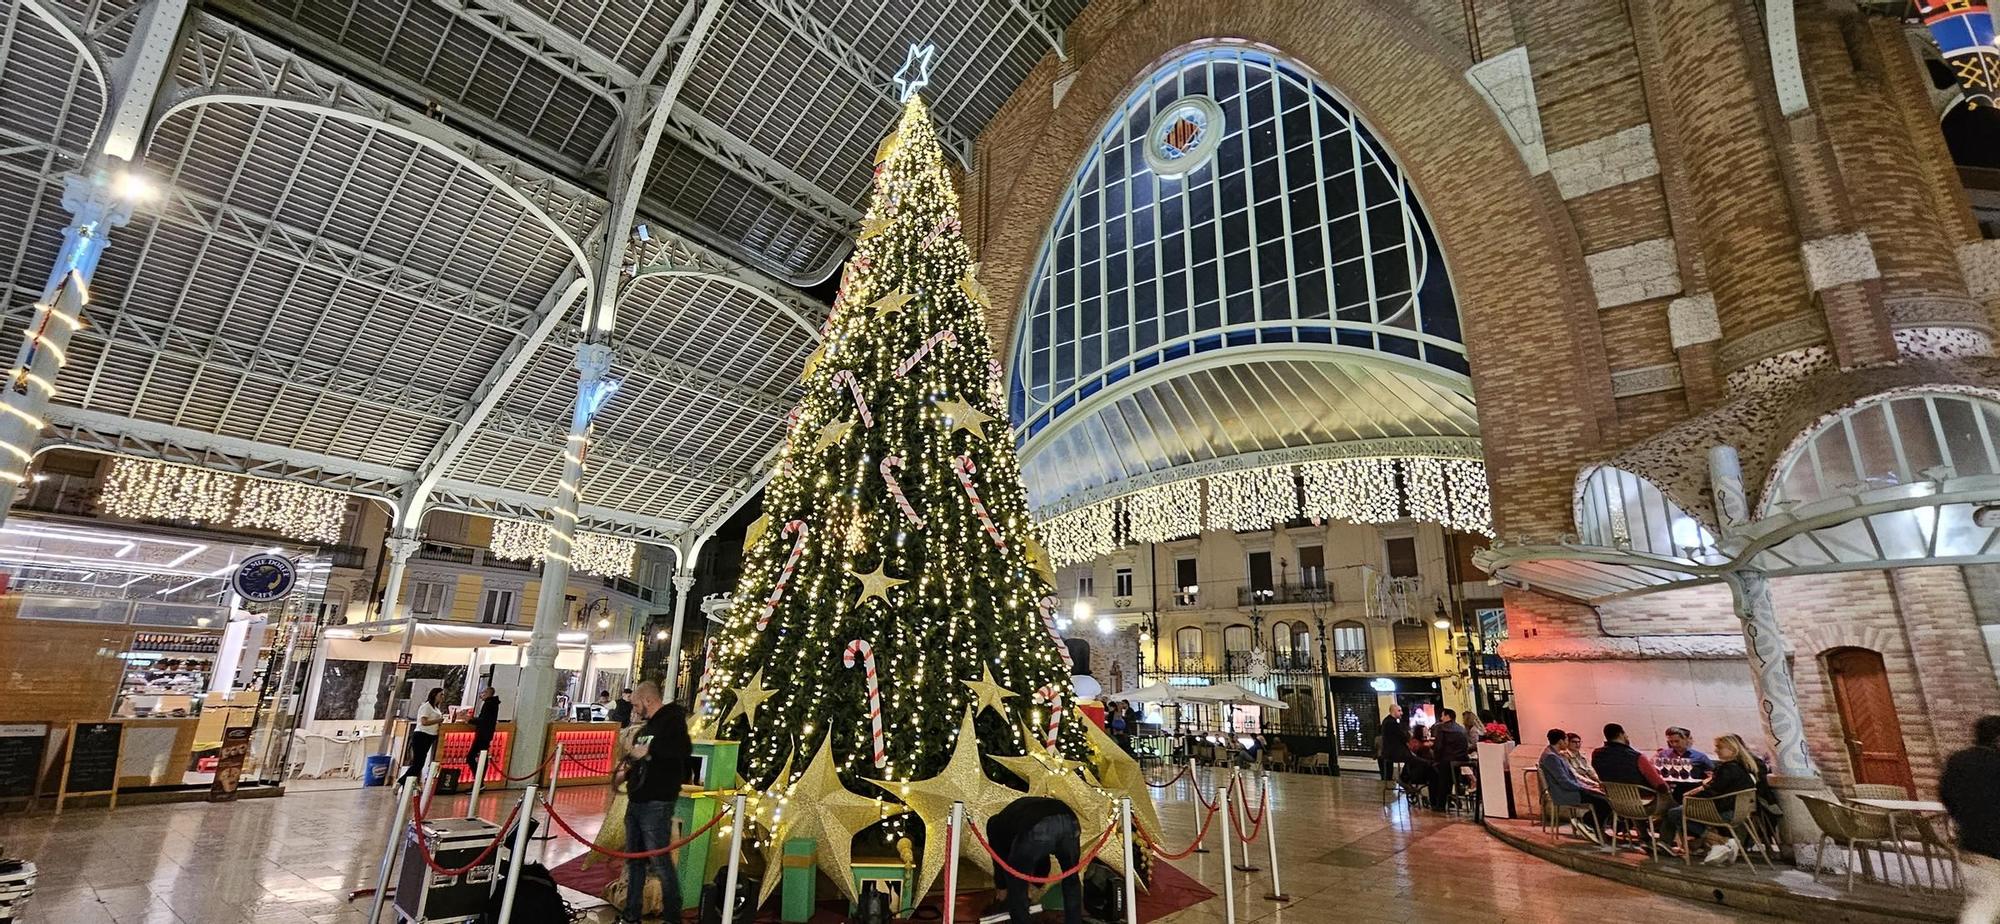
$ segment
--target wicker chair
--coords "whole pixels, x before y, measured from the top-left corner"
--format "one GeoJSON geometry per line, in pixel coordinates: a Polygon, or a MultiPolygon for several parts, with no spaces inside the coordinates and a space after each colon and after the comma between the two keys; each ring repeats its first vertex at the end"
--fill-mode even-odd
{"type": "Polygon", "coordinates": [[[1854,784],[1851,788],[1851,799],[1857,799],[1906,800],[1911,798],[1910,794],[1903,786],[1890,784],[1854,784]]]}
{"type": "MultiPolygon", "coordinates": [[[[1775,873],[1775,861],[1758,833],[1755,819],[1756,805],[1756,790],[1749,789],[1711,797],[1687,796],[1683,801],[1681,840],[1685,845],[1689,840],[1688,826],[1692,823],[1729,830],[1737,838],[1740,856],[1754,869],[1755,865],[1753,847],[1764,849],[1766,865],[1775,873]],[[1726,818],[1720,809],[1726,803],[1733,809],[1726,818]]],[[[1684,860],[1691,866],[1693,849],[1685,852],[1684,860]]]]}
{"type": "Polygon", "coordinates": [[[1866,861],[1866,851],[1872,848],[1885,854],[1894,853],[1901,855],[1892,839],[1887,816],[1881,813],[1860,811],[1850,807],[1812,796],[1801,796],[1809,813],[1822,833],[1815,851],[1814,880],[1818,881],[1825,868],[1826,849],[1829,844],[1840,846],[1848,853],[1846,889],[1852,890],[1854,871],[1866,861]]]}
{"type": "Polygon", "coordinates": [[[1558,805],[1551,797],[1545,780],[1540,780],[1540,799],[1543,810],[1542,816],[1545,830],[1550,836],[1551,843],[1559,842],[1562,823],[1566,820],[1570,822],[1574,832],[1579,823],[1587,821],[1594,824],[1594,817],[1591,807],[1587,805],[1558,805]]]}
{"type": "Polygon", "coordinates": [[[1604,785],[1606,796],[1613,809],[1613,822],[1612,841],[1615,853],[1623,847],[1617,835],[1629,825],[1634,834],[1643,832],[1646,838],[1647,848],[1653,860],[1658,861],[1659,834],[1656,823],[1664,815],[1664,806],[1668,800],[1654,798],[1650,805],[1647,800],[1657,795],[1650,789],[1636,784],[1611,782],[1604,785]]]}

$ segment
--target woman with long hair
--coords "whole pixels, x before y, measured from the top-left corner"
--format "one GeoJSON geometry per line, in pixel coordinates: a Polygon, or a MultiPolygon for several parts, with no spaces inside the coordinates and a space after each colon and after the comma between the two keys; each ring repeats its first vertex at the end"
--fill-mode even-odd
{"type": "MultiPolygon", "coordinates": [[[[1714,769],[1704,782],[1684,794],[1683,799],[1691,797],[1712,798],[1760,788],[1768,775],[1767,767],[1751,752],[1740,735],[1726,734],[1714,739],[1714,769]]],[[[1714,828],[1688,823],[1688,836],[1698,838],[1710,846],[1702,862],[1711,865],[1732,862],[1743,849],[1726,828],[1714,828]]],[[[1678,805],[1669,810],[1665,819],[1666,829],[1671,834],[1681,828],[1683,808],[1678,805]]],[[[1734,804],[1718,802],[1716,807],[1723,818],[1733,820],[1734,804]]],[[[1683,845],[1683,849],[1692,849],[1691,845],[1683,845]]]]}

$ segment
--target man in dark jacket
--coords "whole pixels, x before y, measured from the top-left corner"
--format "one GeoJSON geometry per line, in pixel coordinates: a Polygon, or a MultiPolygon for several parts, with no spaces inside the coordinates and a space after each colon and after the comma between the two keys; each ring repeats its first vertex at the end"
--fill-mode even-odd
{"type": "Polygon", "coordinates": [[[1627,783],[1647,787],[1658,793],[1671,793],[1670,789],[1651,759],[1631,746],[1626,732],[1620,724],[1610,722],[1602,729],[1607,743],[1594,751],[1591,756],[1592,768],[1603,783],[1627,783]]]}
{"type": "Polygon", "coordinates": [[[474,735],[465,759],[469,772],[476,773],[481,755],[489,751],[497,728],[501,699],[490,685],[481,691],[479,709],[472,722],[474,735]]]}
{"type": "Polygon", "coordinates": [[[1435,737],[1434,760],[1436,767],[1436,782],[1430,785],[1432,808],[1442,812],[1448,805],[1450,796],[1460,773],[1460,766],[1468,761],[1471,753],[1471,740],[1464,727],[1458,723],[1455,710],[1447,708],[1441,711],[1439,720],[1431,729],[1435,737]]]}
{"type": "Polygon", "coordinates": [[[631,725],[633,708],[631,688],[624,688],[617,701],[610,711],[609,720],[618,723],[621,728],[631,725]]]}
{"type": "MultiPolygon", "coordinates": [[[[1080,832],[1076,816],[1059,800],[1041,797],[1025,797],[1017,799],[991,817],[986,830],[989,844],[1016,870],[1034,876],[1050,876],[1049,860],[1053,856],[1061,871],[1072,868],[1080,862],[1080,832]]],[[[1029,914],[1028,883],[1010,875],[996,864],[993,872],[996,888],[1005,890],[1010,924],[1029,924],[1034,920],[1029,914]]],[[[1063,911],[1066,924],[1081,924],[1084,899],[1079,874],[1061,879],[1063,911]]]]}
{"type": "Polygon", "coordinates": [[[1962,879],[1966,895],[1959,920],[1963,923],[1991,924],[2000,920],[2000,715],[1986,715],[1975,721],[1975,746],[1954,753],[1948,760],[1939,784],[1940,797],[1957,826],[1962,879]]]}
{"type": "MultiPolygon", "coordinates": [[[[660,687],[650,681],[639,684],[632,699],[635,717],[644,723],[619,772],[627,788],[626,852],[643,853],[659,850],[671,844],[673,813],[692,748],[685,713],[678,704],[664,703],[660,687]]],[[[637,924],[643,915],[646,878],[649,873],[662,879],[665,907],[671,911],[682,907],[677,873],[669,853],[660,853],[649,858],[627,860],[627,902],[621,922],[637,924]]]]}
{"type": "Polygon", "coordinates": [[[1388,714],[1382,721],[1380,730],[1378,764],[1381,780],[1386,781],[1394,780],[1394,765],[1408,762],[1409,756],[1409,726],[1400,703],[1392,703],[1388,714]]]}

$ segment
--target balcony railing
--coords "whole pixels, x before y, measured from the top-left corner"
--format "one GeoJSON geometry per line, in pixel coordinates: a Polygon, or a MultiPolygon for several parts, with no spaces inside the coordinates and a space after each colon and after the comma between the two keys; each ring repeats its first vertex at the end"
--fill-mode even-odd
{"type": "Polygon", "coordinates": [[[1332,588],[1323,584],[1283,584],[1266,588],[1240,587],[1237,591],[1237,605],[1241,607],[1262,606],[1316,602],[1324,604],[1332,602],[1332,588]]]}
{"type": "Polygon", "coordinates": [[[1394,653],[1395,669],[1397,673],[1417,673],[1430,672],[1433,668],[1432,652],[1427,649],[1396,649],[1394,653]]]}

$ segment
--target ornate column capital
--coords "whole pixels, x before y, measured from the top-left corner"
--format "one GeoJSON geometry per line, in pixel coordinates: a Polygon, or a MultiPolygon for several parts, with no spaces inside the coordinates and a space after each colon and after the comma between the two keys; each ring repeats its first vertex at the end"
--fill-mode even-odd
{"type": "Polygon", "coordinates": [[[593,382],[602,380],[610,371],[614,356],[614,350],[609,344],[600,342],[580,341],[575,346],[575,356],[574,365],[584,381],[593,382]]]}
{"type": "Polygon", "coordinates": [[[385,542],[385,546],[396,564],[406,564],[421,549],[422,541],[414,530],[392,532],[385,542]]]}
{"type": "Polygon", "coordinates": [[[75,218],[74,225],[79,228],[100,227],[108,228],[122,226],[130,220],[136,203],[132,197],[121,193],[118,180],[107,171],[97,170],[90,174],[70,173],[63,176],[62,204],[75,218]]]}
{"type": "Polygon", "coordinates": [[[677,570],[672,577],[672,582],[676,592],[684,597],[690,592],[695,582],[695,577],[692,570],[677,570]]]}

